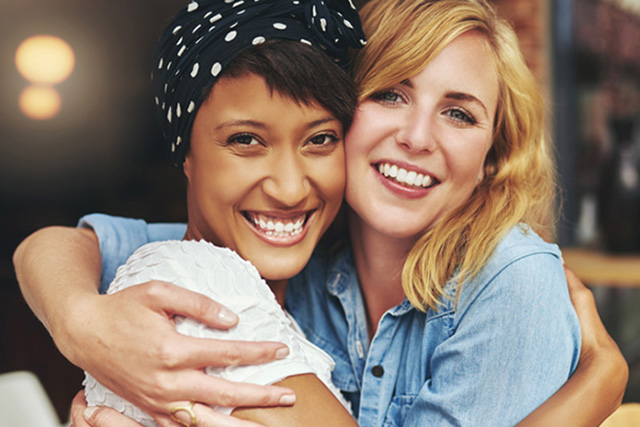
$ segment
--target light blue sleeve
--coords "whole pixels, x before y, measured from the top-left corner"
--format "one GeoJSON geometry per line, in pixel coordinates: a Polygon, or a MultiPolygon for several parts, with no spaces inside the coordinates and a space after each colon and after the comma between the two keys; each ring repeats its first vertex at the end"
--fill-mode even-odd
{"type": "Polygon", "coordinates": [[[91,214],[83,217],[79,220],[78,227],[93,229],[99,239],[100,249],[102,256],[102,271],[99,292],[105,293],[109,285],[114,278],[118,267],[126,263],[127,259],[141,246],[151,242],[163,240],[182,240],[186,230],[186,225],[178,223],[173,224],[163,223],[148,224],[144,220],[111,216],[102,214],[91,214]]]}
{"type": "Polygon", "coordinates": [[[496,272],[477,287],[462,288],[454,320],[452,335],[437,347],[430,362],[431,377],[423,387],[408,414],[403,426],[513,426],[536,408],[562,386],[574,371],[578,361],[581,341],[579,322],[571,304],[562,265],[556,256],[548,253],[537,253],[520,258],[496,272]]]}

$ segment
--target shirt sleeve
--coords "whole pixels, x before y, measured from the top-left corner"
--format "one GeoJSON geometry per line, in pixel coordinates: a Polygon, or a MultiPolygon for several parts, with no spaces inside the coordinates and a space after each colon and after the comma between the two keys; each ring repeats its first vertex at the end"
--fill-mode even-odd
{"type": "MultiPolygon", "coordinates": [[[[138,249],[118,272],[108,291],[112,293],[152,279],[170,281],[178,286],[200,293],[220,301],[239,315],[239,323],[229,330],[220,330],[208,327],[191,318],[176,316],[175,323],[177,331],[184,335],[206,339],[249,341],[275,341],[285,343],[291,351],[286,358],[257,365],[214,367],[204,368],[208,374],[230,381],[263,385],[272,384],[290,376],[311,373],[316,375],[329,386],[334,363],[330,356],[306,340],[277,302],[275,297],[254,266],[229,249],[216,247],[205,241],[166,241],[147,245],[138,249]]],[[[150,425],[153,420],[150,416],[108,390],[87,373],[85,383],[85,393],[88,404],[110,406],[145,425],[150,425]]],[[[234,408],[215,406],[214,410],[229,415],[234,408]]],[[[337,390],[331,389],[339,399],[340,394],[337,390]]],[[[348,408],[345,401],[340,401],[348,408]]]]}
{"type": "Polygon", "coordinates": [[[570,301],[561,263],[553,255],[540,253],[523,257],[502,269],[480,289],[462,289],[450,337],[437,347],[429,366],[431,374],[408,413],[404,426],[472,426],[476,425],[513,426],[540,405],[564,384],[576,367],[580,349],[580,332],[578,320],[570,301]]]}
{"type": "Polygon", "coordinates": [[[101,280],[99,289],[100,293],[105,293],[109,285],[114,278],[118,267],[124,264],[127,260],[138,248],[147,243],[164,240],[181,240],[186,230],[186,225],[178,223],[164,223],[148,224],[145,220],[112,216],[101,214],[91,214],[83,217],[79,220],[78,227],[92,229],[98,237],[102,256],[102,269],[101,280]]]}

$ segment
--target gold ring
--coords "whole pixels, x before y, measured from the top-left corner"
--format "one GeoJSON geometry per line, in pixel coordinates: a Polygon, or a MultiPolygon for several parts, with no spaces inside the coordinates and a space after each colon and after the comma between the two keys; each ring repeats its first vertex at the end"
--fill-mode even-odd
{"type": "Polygon", "coordinates": [[[179,424],[186,427],[197,427],[197,422],[195,414],[193,411],[193,409],[195,402],[191,400],[187,406],[182,406],[176,407],[170,411],[170,415],[172,419],[179,424]],[[185,411],[190,417],[190,421],[191,422],[187,423],[177,418],[175,414],[181,411],[185,411]]]}

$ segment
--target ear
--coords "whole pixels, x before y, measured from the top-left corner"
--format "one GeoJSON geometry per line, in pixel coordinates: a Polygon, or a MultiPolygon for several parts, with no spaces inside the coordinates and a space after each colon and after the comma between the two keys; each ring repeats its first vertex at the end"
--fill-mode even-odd
{"type": "Polygon", "coordinates": [[[188,181],[191,181],[190,162],[191,164],[191,153],[189,152],[185,157],[185,159],[182,165],[183,172],[186,177],[188,181]]]}
{"type": "Polygon", "coordinates": [[[485,167],[481,168],[476,179],[476,186],[480,184],[484,178],[485,176],[484,168],[485,167]]]}

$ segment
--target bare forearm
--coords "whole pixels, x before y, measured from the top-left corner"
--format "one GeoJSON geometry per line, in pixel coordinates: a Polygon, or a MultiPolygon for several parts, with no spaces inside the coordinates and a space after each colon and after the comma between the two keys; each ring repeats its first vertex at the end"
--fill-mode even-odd
{"type": "Polygon", "coordinates": [[[276,384],[292,388],[296,393],[297,398],[295,404],[290,407],[256,408],[238,409],[233,412],[234,417],[257,422],[265,426],[276,426],[280,427],[291,426],[328,426],[357,427],[357,423],[340,403],[315,375],[307,374],[287,378],[276,384]]]}
{"type": "Polygon", "coordinates": [[[81,310],[84,305],[79,302],[82,297],[97,296],[101,266],[101,258],[97,238],[92,231],[65,227],[48,227],[34,233],[25,239],[15,251],[13,259],[16,273],[21,290],[29,306],[51,334],[61,351],[75,363],[70,354],[66,354],[65,344],[57,341],[56,329],[62,328],[71,315],[81,310]]]}

